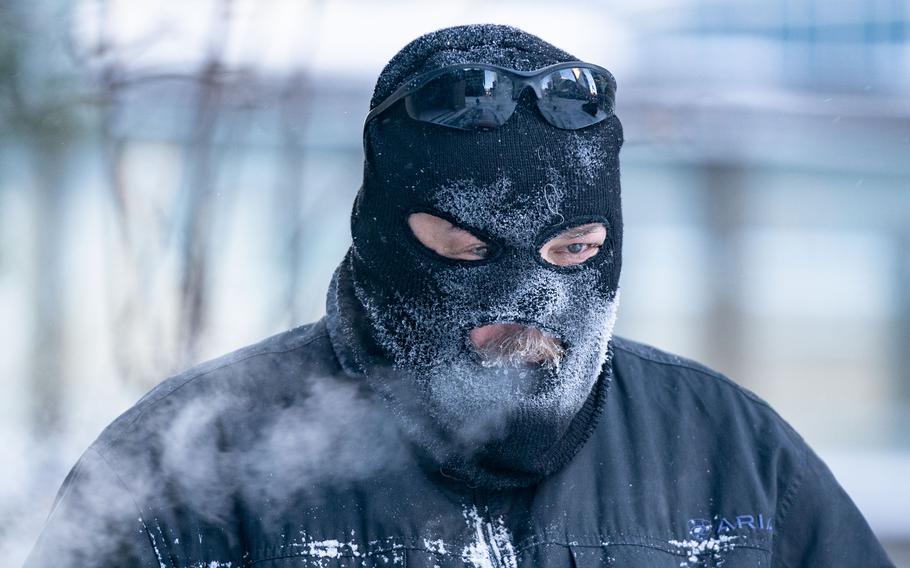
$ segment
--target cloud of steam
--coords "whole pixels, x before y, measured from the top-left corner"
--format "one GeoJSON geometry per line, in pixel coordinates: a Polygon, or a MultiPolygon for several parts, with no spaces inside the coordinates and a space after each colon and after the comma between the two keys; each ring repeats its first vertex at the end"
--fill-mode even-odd
{"type": "Polygon", "coordinates": [[[38,543],[34,566],[80,566],[109,565],[110,558],[129,558],[128,544],[165,559],[182,547],[202,546],[203,534],[175,533],[174,528],[228,526],[238,506],[271,516],[262,522],[278,521],[298,502],[318,503],[329,493],[400,466],[408,456],[391,416],[361,385],[338,377],[310,378],[284,374],[277,381],[266,375],[244,380],[243,389],[231,389],[230,381],[199,379],[200,385],[189,384],[145,410],[138,421],[108,448],[89,449],[70,476],[68,486],[38,543]],[[282,380],[299,381],[296,389],[281,389],[282,380]],[[145,528],[152,536],[154,548],[150,547],[145,528]]]}

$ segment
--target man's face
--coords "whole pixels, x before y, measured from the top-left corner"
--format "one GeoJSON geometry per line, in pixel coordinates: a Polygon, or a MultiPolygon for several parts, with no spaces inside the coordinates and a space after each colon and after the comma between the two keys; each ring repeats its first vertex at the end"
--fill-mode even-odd
{"type": "MultiPolygon", "coordinates": [[[[479,326],[470,330],[469,340],[486,367],[530,367],[545,366],[558,367],[565,353],[562,342],[536,327],[514,322],[500,322],[479,326]]],[[[446,258],[461,260],[483,260],[491,254],[491,246],[469,231],[441,218],[428,213],[412,213],[408,219],[409,227],[417,239],[430,250],[446,258]]],[[[607,234],[606,227],[601,223],[589,223],[566,229],[548,240],[537,251],[544,262],[561,267],[578,265],[593,257],[604,244],[607,234]]]]}
{"type": "Polygon", "coordinates": [[[365,127],[364,183],[353,208],[352,289],[364,312],[373,352],[381,355],[374,381],[409,430],[440,461],[469,477],[473,463],[531,472],[545,466],[561,442],[575,435],[570,427],[593,394],[598,380],[609,372],[610,341],[617,311],[622,226],[620,210],[618,156],[622,128],[615,118],[582,130],[560,130],[540,119],[538,109],[526,97],[505,124],[493,130],[473,132],[450,131],[411,119],[401,105],[365,127]]]}

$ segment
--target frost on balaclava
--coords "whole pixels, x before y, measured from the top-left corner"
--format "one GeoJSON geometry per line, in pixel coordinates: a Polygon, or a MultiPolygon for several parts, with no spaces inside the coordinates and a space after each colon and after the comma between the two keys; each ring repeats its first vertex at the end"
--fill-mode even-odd
{"type": "MultiPolygon", "coordinates": [[[[618,154],[623,141],[621,125],[616,116],[581,130],[561,130],[542,120],[529,90],[524,93],[514,114],[501,128],[485,131],[461,131],[411,120],[400,102],[366,125],[364,179],[352,212],[353,245],[334,277],[327,304],[331,339],[347,369],[364,375],[392,407],[424,456],[445,474],[476,486],[499,488],[528,485],[561,467],[574,455],[592,431],[610,382],[610,343],[618,302],[622,229],[618,154]],[[515,322],[537,327],[562,341],[566,351],[559,365],[517,368],[485,367],[470,344],[469,330],[493,322],[515,322]],[[406,222],[410,212],[427,212],[452,221],[494,247],[492,256],[479,261],[451,260],[436,254],[419,243],[406,222]],[[538,251],[544,242],[567,228],[596,221],[606,224],[608,238],[597,255],[580,266],[560,267],[544,262],[538,251]]],[[[451,64],[488,63],[519,70],[533,70],[576,58],[521,30],[497,24],[448,28],[422,36],[404,47],[381,72],[370,107],[375,107],[405,81],[418,74],[451,64]]]]}

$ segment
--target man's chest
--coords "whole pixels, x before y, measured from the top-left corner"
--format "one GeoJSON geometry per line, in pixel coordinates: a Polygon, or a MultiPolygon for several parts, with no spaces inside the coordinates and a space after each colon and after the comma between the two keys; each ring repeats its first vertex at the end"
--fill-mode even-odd
{"type": "Polygon", "coordinates": [[[732,506],[728,511],[722,502],[713,512],[709,505],[686,511],[668,495],[656,500],[627,496],[607,500],[595,493],[554,491],[532,492],[520,495],[478,495],[457,499],[437,494],[432,496],[415,485],[413,493],[386,493],[380,498],[337,498],[296,511],[277,524],[251,522],[245,538],[250,565],[274,567],[354,567],[395,566],[436,568],[599,567],[604,566],[673,568],[770,566],[774,512],[732,506]],[[655,502],[663,502],[669,507],[654,507],[655,502]]]}

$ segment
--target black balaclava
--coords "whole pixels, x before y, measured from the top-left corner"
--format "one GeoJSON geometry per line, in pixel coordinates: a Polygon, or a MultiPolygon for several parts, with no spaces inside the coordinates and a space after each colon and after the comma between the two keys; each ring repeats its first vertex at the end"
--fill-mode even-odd
{"type": "MultiPolygon", "coordinates": [[[[342,364],[352,373],[363,375],[391,406],[423,457],[445,474],[479,487],[500,488],[529,485],[566,464],[592,432],[610,381],[611,338],[618,304],[622,228],[618,155],[623,141],[621,124],[615,116],[581,130],[561,130],[545,122],[534,105],[534,94],[526,89],[512,117],[501,127],[486,131],[462,131],[411,120],[400,102],[366,125],[364,176],[352,213],[353,245],[334,277],[327,304],[330,333],[342,364]],[[562,341],[567,352],[559,365],[530,368],[485,367],[472,348],[468,335],[474,327],[495,322],[516,322],[537,327],[562,341]],[[493,247],[493,255],[478,262],[443,258],[420,244],[407,225],[408,214],[427,211],[466,229],[493,247]],[[560,267],[548,264],[539,254],[540,245],[564,229],[596,221],[606,224],[608,237],[597,255],[580,266],[560,267]]],[[[511,26],[473,25],[442,29],[409,42],[385,67],[377,82],[370,108],[375,107],[407,80],[419,74],[451,64],[486,63],[526,71],[577,59],[540,39],[511,26]]]]}

